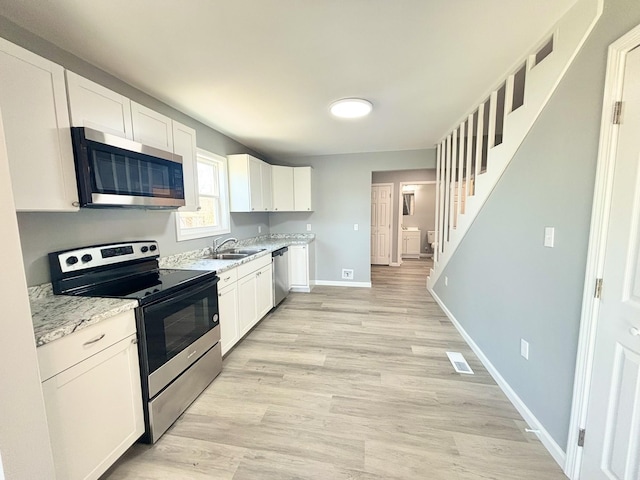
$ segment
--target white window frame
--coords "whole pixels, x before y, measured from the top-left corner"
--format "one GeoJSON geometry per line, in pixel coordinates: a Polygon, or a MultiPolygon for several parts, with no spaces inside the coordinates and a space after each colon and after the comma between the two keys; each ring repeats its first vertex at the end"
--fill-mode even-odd
{"type": "MultiPolygon", "coordinates": [[[[227,158],[199,148],[197,150],[197,161],[203,160],[209,163],[216,163],[218,167],[219,197],[220,203],[220,225],[214,226],[189,229],[182,229],[180,223],[180,216],[183,212],[176,212],[175,218],[177,241],[183,241],[214,236],[230,233],[230,220],[229,199],[228,176],[228,167],[227,158]]],[[[196,178],[195,187],[197,190],[199,186],[196,178]]],[[[200,204],[198,191],[198,204],[200,204]]]]}

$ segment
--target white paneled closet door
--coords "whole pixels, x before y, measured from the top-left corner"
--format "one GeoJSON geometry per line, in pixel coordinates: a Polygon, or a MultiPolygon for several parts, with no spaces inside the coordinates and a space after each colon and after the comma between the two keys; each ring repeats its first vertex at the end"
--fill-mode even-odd
{"type": "Polygon", "coordinates": [[[382,265],[390,265],[391,243],[391,213],[393,184],[373,184],[371,192],[371,264],[382,265]]]}

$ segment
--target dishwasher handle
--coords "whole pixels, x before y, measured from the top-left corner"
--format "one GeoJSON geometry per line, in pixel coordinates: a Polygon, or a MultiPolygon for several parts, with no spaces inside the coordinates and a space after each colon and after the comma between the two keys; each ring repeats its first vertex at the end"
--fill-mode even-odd
{"type": "Polygon", "coordinates": [[[272,252],[272,257],[281,256],[285,254],[288,250],[288,247],[285,247],[281,248],[272,252]]]}

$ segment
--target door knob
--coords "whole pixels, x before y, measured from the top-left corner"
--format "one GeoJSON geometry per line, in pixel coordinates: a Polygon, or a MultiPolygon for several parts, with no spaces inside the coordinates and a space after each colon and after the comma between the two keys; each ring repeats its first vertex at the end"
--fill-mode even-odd
{"type": "Polygon", "coordinates": [[[635,327],[631,327],[629,331],[630,334],[634,336],[640,336],[640,329],[639,329],[635,327]]]}

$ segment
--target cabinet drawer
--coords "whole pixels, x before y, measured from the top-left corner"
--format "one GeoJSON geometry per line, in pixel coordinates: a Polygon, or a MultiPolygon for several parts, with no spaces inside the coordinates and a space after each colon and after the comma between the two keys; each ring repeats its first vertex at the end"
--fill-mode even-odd
{"type": "Polygon", "coordinates": [[[129,336],[136,333],[135,313],[133,309],[119,314],[37,348],[37,352],[41,378],[42,382],[129,336]]]}
{"type": "Polygon", "coordinates": [[[272,260],[272,257],[269,253],[252,261],[237,267],[237,278],[239,279],[260,269],[267,265],[271,264],[272,260]]]}
{"type": "Polygon", "coordinates": [[[224,271],[218,274],[220,280],[218,283],[218,290],[220,290],[231,284],[235,283],[238,278],[238,268],[232,268],[232,269],[224,271]]]}

